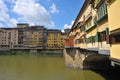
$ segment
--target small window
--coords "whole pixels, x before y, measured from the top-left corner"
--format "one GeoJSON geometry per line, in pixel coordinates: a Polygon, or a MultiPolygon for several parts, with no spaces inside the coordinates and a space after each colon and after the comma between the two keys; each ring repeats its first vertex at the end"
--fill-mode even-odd
{"type": "Polygon", "coordinates": [[[120,33],[115,34],[111,35],[111,42],[112,44],[116,43],[120,43],[120,33]]]}
{"type": "Polygon", "coordinates": [[[102,32],[101,33],[101,37],[102,41],[106,41],[106,32],[104,31],[102,32]]]}

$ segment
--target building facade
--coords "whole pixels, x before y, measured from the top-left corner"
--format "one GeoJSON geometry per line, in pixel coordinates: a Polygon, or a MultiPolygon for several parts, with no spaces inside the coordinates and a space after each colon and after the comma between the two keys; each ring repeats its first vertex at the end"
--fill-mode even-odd
{"type": "Polygon", "coordinates": [[[23,33],[24,29],[29,27],[29,24],[25,23],[23,24],[17,24],[18,34],[18,47],[23,47],[23,35],[24,37],[23,33]]]}
{"type": "Polygon", "coordinates": [[[42,26],[30,26],[32,27],[24,28],[23,35],[23,43],[24,47],[34,48],[38,48],[43,49],[44,47],[44,34],[45,30],[44,32],[45,28],[42,26]]]}
{"type": "Polygon", "coordinates": [[[18,30],[15,28],[2,28],[0,34],[0,46],[4,48],[12,48],[17,46],[18,44],[18,30]]]}
{"type": "Polygon", "coordinates": [[[29,26],[29,24],[25,24],[27,23],[23,24],[17,24],[17,27],[15,28],[0,28],[0,46],[1,48],[12,49],[28,49],[26,50],[33,49],[63,49],[64,47],[64,41],[62,37],[62,34],[60,30],[53,29],[51,30],[52,29],[47,29],[43,26],[29,26]]]}
{"type": "Polygon", "coordinates": [[[63,32],[62,33],[62,37],[64,46],[64,48],[66,44],[65,43],[66,41],[65,40],[69,39],[67,37],[70,31],[70,29],[68,28],[63,30],[65,31],[63,32]]]}
{"type": "Polygon", "coordinates": [[[74,36],[74,47],[79,47],[79,48],[88,50],[92,51],[96,51],[101,54],[110,55],[110,51],[109,47],[110,49],[109,38],[109,32],[108,21],[108,17],[107,4],[105,0],[85,0],[85,1],[75,21],[73,25],[72,26],[71,31],[69,35],[70,36],[74,36]]]}
{"type": "Polygon", "coordinates": [[[120,5],[120,0],[108,0],[108,18],[109,22],[108,20],[109,25],[110,37],[110,44],[111,42],[110,49],[110,58],[112,62],[112,64],[113,66],[120,65],[120,53],[119,55],[120,49],[120,21],[119,23],[120,15],[119,16],[120,12],[118,11],[120,6],[119,3],[120,5]]]}
{"type": "Polygon", "coordinates": [[[47,35],[46,45],[46,49],[63,49],[64,48],[64,44],[61,32],[60,30],[55,30],[49,29],[46,31],[47,35]]]}
{"type": "MultiPolygon", "coordinates": [[[[120,54],[119,56],[120,49],[119,51],[120,45],[119,46],[120,40],[120,35],[119,18],[120,18],[119,14],[120,14],[118,10],[119,10],[119,6],[120,2],[119,0],[85,0],[85,1],[80,11],[75,20],[74,24],[73,24],[68,36],[67,40],[66,38],[66,43],[65,47],[69,46],[75,48],[77,48],[76,47],[80,49],[85,50],[85,52],[89,53],[89,51],[95,51],[100,54],[105,55],[106,55],[110,56],[111,62],[111,63],[113,66],[120,65],[120,54]],[[72,40],[71,38],[72,36],[72,40]]],[[[83,51],[82,53],[84,53],[83,51]]]]}

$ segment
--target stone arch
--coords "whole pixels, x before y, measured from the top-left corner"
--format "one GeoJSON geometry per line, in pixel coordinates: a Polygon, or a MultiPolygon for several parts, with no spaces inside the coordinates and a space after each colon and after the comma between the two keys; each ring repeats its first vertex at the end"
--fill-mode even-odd
{"type": "Polygon", "coordinates": [[[105,69],[109,67],[110,67],[110,63],[109,56],[101,54],[90,54],[92,55],[88,55],[84,60],[83,63],[84,69],[105,69]]]}

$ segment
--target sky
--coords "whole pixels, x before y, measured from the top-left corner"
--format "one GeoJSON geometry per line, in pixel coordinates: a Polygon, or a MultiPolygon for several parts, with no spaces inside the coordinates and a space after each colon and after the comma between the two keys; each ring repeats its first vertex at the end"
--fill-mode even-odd
{"type": "Polygon", "coordinates": [[[0,0],[0,27],[2,27],[8,28],[16,27],[17,23],[27,23],[32,26],[33,25],[44,25],[46,28],[51,29],[59,29],[63,31],[63,30],[67,28],[71,28],[71,27],[75,20],[84,2],[84,0],[0,0]]]}

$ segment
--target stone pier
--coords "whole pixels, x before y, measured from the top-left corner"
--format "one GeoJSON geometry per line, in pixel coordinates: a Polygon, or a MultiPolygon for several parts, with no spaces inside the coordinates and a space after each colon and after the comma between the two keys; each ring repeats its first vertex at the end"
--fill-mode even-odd
{"type": "Polygon", "coordinates": [[[109,67],[110,63],[109,56],[100,54],[96,51],[91,51],[83,49],[77,48],[65,48],[64,51],[65,63],[66,67],[72,68],[85,69],[103,69],[109,67]]]}

